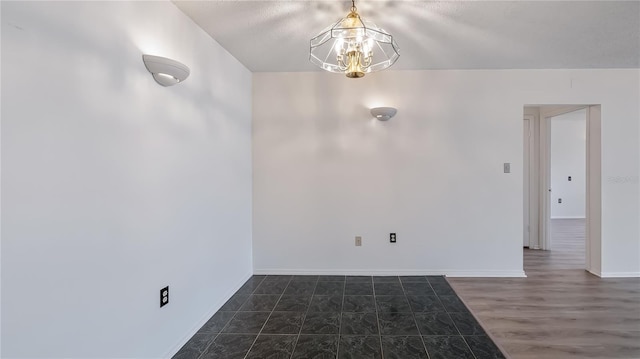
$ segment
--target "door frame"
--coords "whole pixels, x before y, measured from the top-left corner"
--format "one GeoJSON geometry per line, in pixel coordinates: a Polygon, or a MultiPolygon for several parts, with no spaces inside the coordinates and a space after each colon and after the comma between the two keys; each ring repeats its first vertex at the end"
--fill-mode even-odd
{"type": "Polygon", "coordinates": [[[534,188],[535,184],[534,178],[536,177],[535,154],[535,115],[524,115],[522,119],[528,121],[528,133],[527,146],[524,147],[524,154],[523,159],[528,159],[528,165],[527,172],[524,177],[528,182],[528,186],[523,188],[523,192],[524,207],[528,209],[523,217],[524,223],[523,234],[528,233],[528,240],[525,246],[531,249],[539,249],[538,240],[538,233],[537,226],[533,225],[537,222],[537,217],[534,213],[532,202],[537,200],[535,196],[534,188]]]}
{"type": "Polygon", "coordinates": [[[533,182],[538,188],[538,201],[530,201],[530,219],[532,225],[537,223],[538,233],[535,239],[539,244],[539,248],[545,250],[551,249],[551,238],[549,231],[551,196],[550,178],[551,166],[550,158],[551,132],[551,118],[556,116],[587,108],[586,129],[586,202],[585,215],[586,219],[585,232],[585,270],[600,277],[601,273],[601,105],[525,105],[525,107],[539,107],[539,132],[533,134],[538,136],[539,150],[539,166],[537,166],[538,173],[531,176],[533,182]],[[535,211],[540,215],[533,221],[531,215],[535,211]]]}
{"type": "MultiPolygon", "coordinates": [[[[540,248],[544,250],[551,250],[552,245],[550,231],[551,193],[551,118],[590,107],[587,105],[562,105],[560,106],[540,106],[540,152],[540,192],[541,196],[540,215],[540,248]]],[[[589,163],[588,152],[586,162],[589,163]]],[[[584,194],[588,199],[588,192],[584,194]]],[[[586,124],[588,128],[588,119],[586,124]]]]}

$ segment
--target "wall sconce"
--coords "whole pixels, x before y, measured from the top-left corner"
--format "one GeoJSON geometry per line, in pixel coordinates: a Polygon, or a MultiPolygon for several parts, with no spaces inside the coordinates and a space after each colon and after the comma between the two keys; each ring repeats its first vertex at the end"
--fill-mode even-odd
{"type": "Polygon", "coordinates": [[[392,118],[397,113],[397,109],[396,108],[388,107],[377,107],[371,109],[371,114],[377,119],[381,121],[386,121],[392,118]]]}
{"type": "Polygon", "coordinates": [[[163,86],[171,86],[183,81],[189,76],[190,72],[189,68],[185,65],[177,61],[162,57],[150,55],[143,55],[143,61],[148,71],[150,72],[157,83],[163,86]]]}

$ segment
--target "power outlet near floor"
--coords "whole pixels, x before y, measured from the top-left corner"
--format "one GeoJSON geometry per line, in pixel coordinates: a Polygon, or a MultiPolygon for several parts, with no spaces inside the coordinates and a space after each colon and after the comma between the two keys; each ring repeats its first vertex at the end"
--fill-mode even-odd
{"type": "Polygon", "coordinates": [[[396,233],[390,233],[390,243],[396,243],[396,233]]]}
{"type": "Polygon", "coordinates": [[[362,246],[362,237],[360,236],[356,236],[355,239],[355,246],[362,246]]]}
{"type": "Polygon", "coordinates": [[[168,286],[166,287],[161,289],[160,292],[160,306],[161,308],[165,305],[169,303],[169,288],[168,286]]]}

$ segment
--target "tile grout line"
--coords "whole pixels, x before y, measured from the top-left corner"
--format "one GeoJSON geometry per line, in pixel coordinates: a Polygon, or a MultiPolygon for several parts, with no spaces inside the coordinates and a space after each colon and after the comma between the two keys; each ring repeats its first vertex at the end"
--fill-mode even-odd
{"type": "MultiPolygon", "coordinates": [[[[214,337],[207,345],[200,354],[197,358],[197,359],[201,359],[202,357],[207,351],[217,338],[223,331],[231,322],[235,317],[239,311],[240,308],[247,302],[249,298],[255,291],[264,281],[266,279],[266,275],[251,292],[247,297],[248,298],[244,301],[242,303],[234,313],[234,314],[226,323],[214,337]]],[[[212,317],[220,311],[219,309],[212,317]]],[[[232,296],[232,297],[236,295],[237,291],[232,296]]],[[[246,283],[242,285],[244,286],[247,283],[245,282],[246,283]]]]}
{"type": "Polygon", "coordinates": [[[338,334],[337,346],[336,351],[336,359],[338,359],[341,337],[343,318],[343,313],[345,296],[347,279],[347,277],[345,274],[342,295],[342,303],[340,313],[340,324],[338,334]]]}
{"type": "MultiPolygon", "coordinates": [[[[378,329],[378,336],[381,353],[381,359],[384,359],[384,350],[382,344],[382,335],[380,326],[378,310],[376,293],[375,292],[375,283],[372,275],[371,280],[372,278],[372,285],[373,297],[374,305],[376,316],[376,322],[378,329]]],[[[399,276],[398,279],[399,281],[399,276]]]]}
{"type": "Polygon", "coordinates": [[[274,312],[277,305],[281,299],[285,292],[288,287],[293,280],[293,275],[285,287],[282,293],[274,305],[272,309],[260,330],[257,335],[252,344],[247,352],[244,357],[246,359],[255,344],[260,336],[263,330],[270,318],[273,313],[274,312]]]}
{"type": "MultiPolygon", "coordinates": [[[[474,352],[469,345],[467,341],[460,331],[457,325],[451,316],[448,309],[444,305],[440,298],[440,294],[438,294],[434,289],[434,292],[436,295],[438,299],[443,306],[445,312],[453,324],[457,331],[460,336],[471,353],[473,357],[477,359],[477,358],[474,352]]],[[[445,281],[449,286],[454,293],[457,299],[458,298],[459,299],[457,294],[445,279],[445,281]]],[[[431,282],[429,282],[430,287],[431,286],[431,282]]]]}
{"type": "MultiPolygon", "coordinates": [[[[499,345],[499,341],[494,339],[493,334],[487,330],[481,321],[463,299],[456,291],[449,281],[444,278],[456,295],[460,302],[462,302],[465,307],[472,317],[478,324],[483,330],[484,334],[497,348],[500,353],[507,359],[511,357],[507,352],[507,351],[503,349],[501,345],[499,345]]],[[[463,338],[465,342],[472,352],[475,357],[475,354],[468,344],[467,340],[463,338]]],[[[475,334],[470,336],[476,336],[475,334]]]]}
{"type": "MultiPolygon", "coordinates": [[[[417,323],[417,320],[415,316],[415,313],[412,307],[410,302],[406,291],[405,291],[403,282],[400,280],[401,287],[409,305],[412,316],[414,320],[414,324],[415,324],[419,334],[420,340],[422,342],[424,350],[427,355],[427,359],[430,359],[429,351],[427,349],[423,336],[417,323]]],[[[424,276],[424,278],[427,283],[432,290],[431,286],[426,276],[424,276]]]]}
{"type": "Polygon", "coordinates": [[[311,305],[312,300],[313,302],[313,297],[319,281],[319,275],[315,282],[316,284],[310,298],[305,312],[302,318],[302,322],[297,336],[291,353],[290,358],[292,358],[295,352],[296,346],[297,348],[298,343],[304,324],[311,305]]]}

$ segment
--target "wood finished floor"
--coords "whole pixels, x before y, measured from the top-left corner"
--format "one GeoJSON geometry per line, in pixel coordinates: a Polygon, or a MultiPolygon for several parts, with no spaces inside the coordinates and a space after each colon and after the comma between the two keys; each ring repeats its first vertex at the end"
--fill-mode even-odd
{"type": "Polygon", "coordinates": [[[584,271],[584,220],[563,220],[551,220],[552,251],[525,250],[524,265],[527,278],[448,278],[451,285],[506,354],[513,359],[557,359],[592,358],[612,359],[617,358],[640,359],[640,278],[599,278],[584,271]]]}

